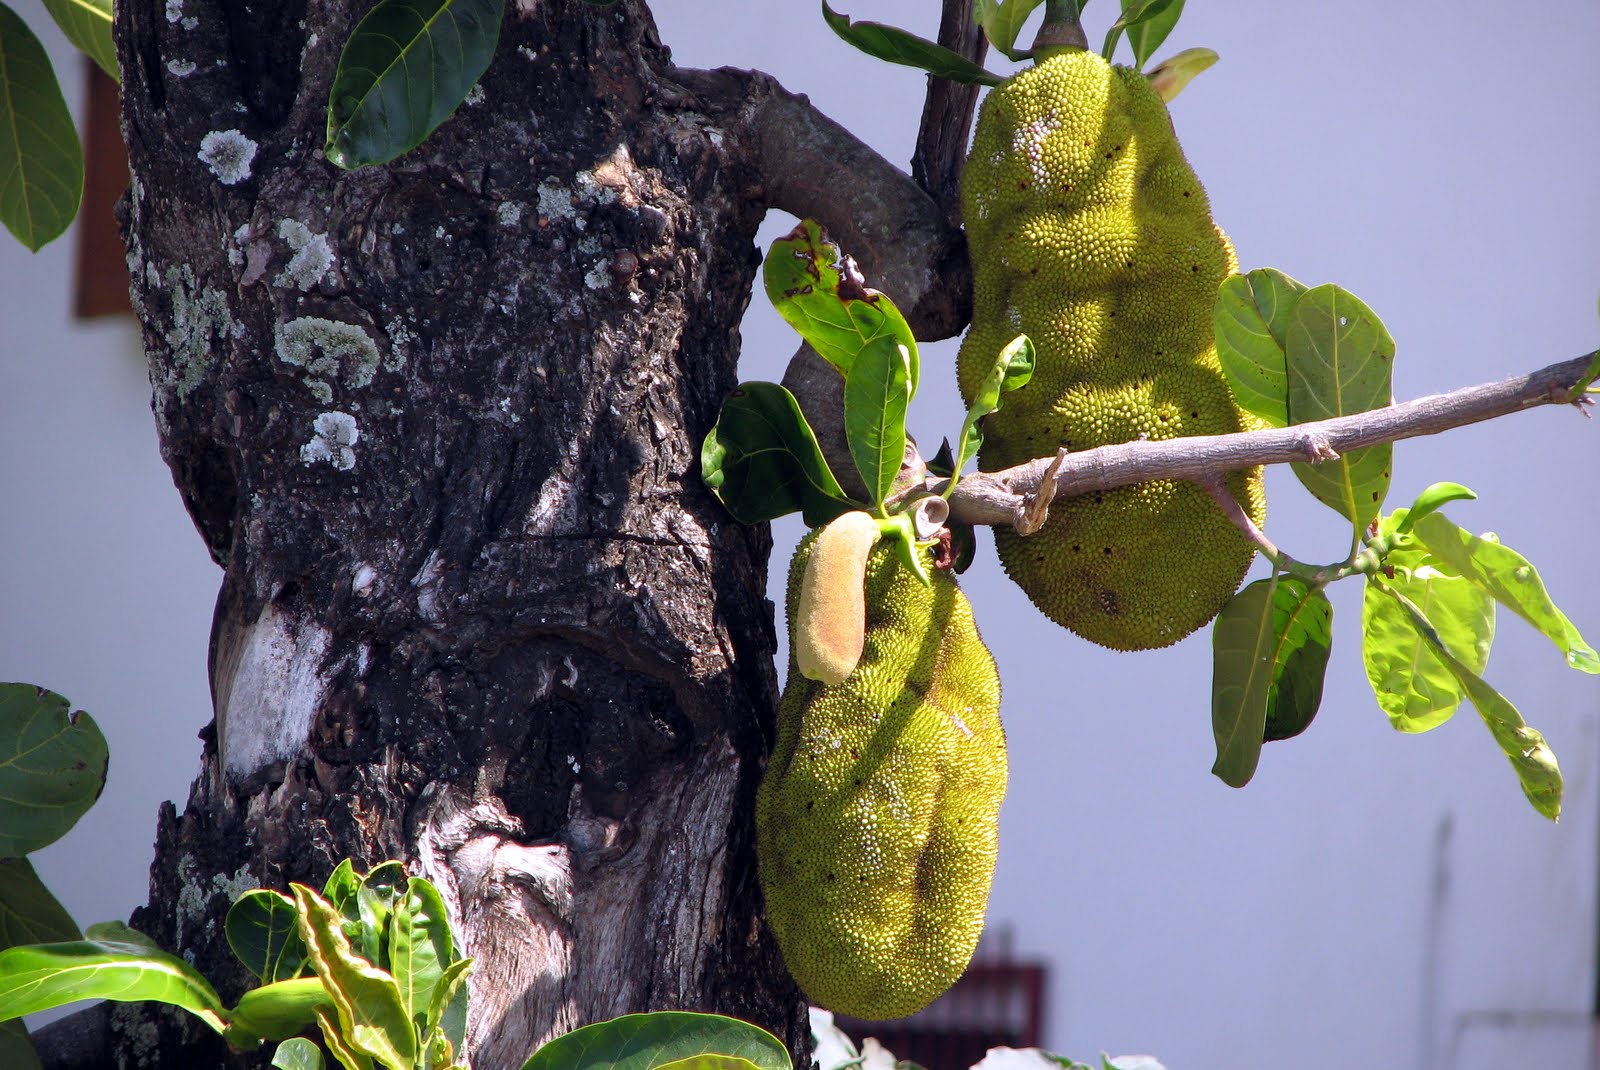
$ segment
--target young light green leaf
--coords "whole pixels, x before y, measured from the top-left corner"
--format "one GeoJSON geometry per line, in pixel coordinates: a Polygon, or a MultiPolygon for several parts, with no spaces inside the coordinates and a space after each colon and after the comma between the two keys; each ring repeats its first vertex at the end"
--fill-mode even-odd
{"type": "MultiPolygon", "coordinates": [[[[1161,15],[1165,9],[1173,4],[1175,0],[1121,0],[1121,14],[1109,29],[1102,50],[1102,57],[1109,62],[1113,57],[1118,42],[1123,34],[1129,27],[1161,15]]],[[[1142,59],[1138,62],[1142,67],[1142,59]]],[[[1160,36],[1165,37],[1165,31],[1160,36]]],[[[1177,21],[1174,15],[1173,22],[1177,21]]]]}
{"type": "Polygon", "coordinates": [[[0,221],[28,248],[35,252],[65,231],[77,213],[83,190],[84,168],[81,143],[46,51],[26,23],[8,6],[0,2],[0,221]]]}
{"type": "Polygon", "coordinates": [[[225,934],[231,949],[244,966],[261,981],[267,983],[286,980],[298,976],[306,961],[306,950],[298,932],[297,917],[293,899],[275,891],[259,888],[246,891],[231,906],[225,921],[225,934]]]}
{"type": "Polygon", "coordinates": [[[444,1034],[454,1051],[459,1051],[464,1043],[469,998],[470,994],[466,982],[473,965],[473,959],[458,958],[444,969],[438,982],[435,986],[427,1013],[427,1021],[444,1034]]]}
{"type": "MultiPolygon", "coordinates": [[[[1390,404],[1394,343],[1379,318],[1351,294],[1332,284],[1306,290],[1292,307],[1285,336],[1290,423],[1302,423],[1367,411],[1390,404]]],[[[1377,516],[1389,486],[1392,446],[1384,444],[1351,451],[1334,460],[1293,464],[1297,477],[1315,497],[1348,519],[1358,534],[1377,516]]]]}
{"type": "Polygon", "coordinates": [[[1476,494],[1471,489],[1457,483],[1449,482],[1436,482],[1424,489],[1417,497],[1396,530],[1401,533],[1408,532],[1417,521],[1452,501],[1476,499],[1476,494]]]}
{"type": "Polygon", "coordinates": [[[1220,285],[1214,312],[1215,335],[1219,360],[1236,402],[1246,410],[1275,428],[1289,424],[1285,342],[1291,310],[1306,286],[1275,269],[1256,269],[1244,275],[1231,275],[1220,285]]]}
{"type": "Polygon", "coordinates": [[[79,940],[82,936],[70,915],[39,879],[30,861],[25,858],[0,859],[0,948],[28,944],[53,943],[79,940]]]}
{"type": "Polygon", "coordinates": [[[346,170],[390,161],[417,146],[454,113],[487,68],[497,45],[504,12],[504,0],[381,0],[359,22],[344,46],[329,94],[325,155],[329,161],[346,170]]]}
{"type": "Polygon", "coordinates": [[[42,1066],[24,1023],[21,1019],[0,1022],[0,1065],[10,1070],[42,1070],[42,1066]]]}
{"type": "MultiPolygon", "coordinates": [[[[1019,335],[1004,346],[976,391],[963,423],[959,441],[959,452],[952,461],[952,474],[958,477],[968,461],[977,454],[983,440],[979,420],[1001,407],[1003,394],[1022,388],[1031,381],[1035,363],[1035,349],[1027,335],[1019,335]]],[[[956,484],[954,479],[944,492],[947,498],[956,484]]]]}
{"type": "Polygon", "coordinates": [[[583,1027],[556,1038],[534,1052],[521,1070],[657,1070],[665,1063],[704,1054],[731,1055],[748,1061],[761,1070],[793,1070],[787,1050],[778,1039],[755,1025],[725,1016],[687,1012],[665,1011],[630,1015],[583,1027]]]}
{"type": "MultiPolygon", "coordinates": [[[[1135,69],[1142,69],[1146,61],[1167,38],[1181,16],[1185,0],[1156,0],[1156,2],[1145,5],[1139,17],[1128,23],[1127,30],[1130,45],[1135,57],[1135,69]]],[[[1124,12],[1130,7],[1132,0],[1123,0],[1124,12]]]]}
{"type": "MultiPolygon", "coordinates": [[[[355,954],[343,932],[341,912],[304,885],[291,884],[299,920],[300,934],[307,947],[309,958],[333,1002],[337,1015],[338,1030],[351,1049],[393,1067],[410,1067],[417,1054],[417,1035],[392,976],[355,954]]],[[[319,1011],[319,1020],[326,1020],[326,1011],[319,1011]]]]}
{"type": "Polygon", "coordinates": [[[1563,790],[1563,782],[1555,756],[1540,733],[1526,724],[1519,711],[1474,671],[1457,659],[1421,609],[1396,590],[1385,586],[1382,579],[1375,577],[1370,580],[1401,606],[1442,663],[1455,675],[1459,685],[1479,712],[1494,739],[1513,766],[1525,795],[1539,814],[1558,821],[1563,790]]]}
{"type": "Polygon", "coordinates": [[[982,28],[991,45],[1013,61],[1024,59],[1029,55],[1029,50],[1016,48],[1016,41],[1024,23],[1044,0],[977,0],[973,9],[974,20],[982,28]]]}
{"type": "Polygon", "coordinates": [[[82,711],[73,713],[64,697],[29,684],[0,683],[0,857],[18,857],[48,845],[67,832],[98,797],[104,785],[108,759],[105,739],[92,717],[82,711]]]}
{"type": "Polygon", "coordinates": [[[320,1050],[314,1042],[308,1039],[296,1037],[286,1040],[279,1044],[274,1054],[270,1065],[278,1070],[324,1070],[324,1064],[320,1050]]]}
{"type": "Polygon", "coordinates": [[[281,1041],[301,1033],[316,1025],[318,1009],[334,1010],[333,998],[319,976],[307,976],[268,984],[245,992],[229,1015],[230,1023],[227,1036],[235,1046],[246,1046],[238,1042],[245,1039],[281,1041]]]}
{"type": "Polygon", "coordinates": [[[339,910],[345,919],[356,922],[359,918],[357,898],[361,883],[361,875],[355,871],[353,863],[349,858],[344,858],[334,869],[325,883],[322,896],[331,904],[339,910]]]}
{"type": "Polygon", "coordinates": [[[1304,731],[1313,719],[1320,704],[1326,667],[1331,650],[1332,607],[1323,589],[1312,587],[1297,577],[1279,577],[1273,597],[1273,664],[1271,685],[1268,694],[1263,740],[1267,742],[1290,738],[1304,731]]]}
{"type": "Polygon", "coordinates": [[[762,1070],[759,1066],[749,1060],[734,1056],[715,1054],[701,1054],[659,1065],[658,1070],[762,1070]]]}
{"type": "Polygon", "coordinates": [[[120,920],[93,923],[84,930],[84,939],[92,942],[127,945],[143,948],[148,951],[164,954],[164,949],[150,936],[132,928],[120,920]]]}
{"type": "Polygon", "coordinates": [[[1414,522],[1413,531],[1429,550],[1463,577],[1533,625],[1562,651],[1569,666],[1588,673],[1600,673],[1600,657],[1551,599],[1537,571],[1522,555],[1493,539],[1474,536],[1436,511],[1414,522]]]}
{"type": "Polygon", "coordinates": [[[1236,594],[1224,607],[1213,624],[1212,721],[1218,755],[1211,772],[1233,788],[1243,787],[1254,775],[1264,738],[1268,698],[1274,670],[1274,578],[1255,581],[1236,594]]]}
{"type": "Polygon", "coordinates": [[[43,0],[46,8],[57,25],[72,44],[88,56],[115,81],[121,81],[112,34],[112,0],[43,0]]]}
{"type": "Polygon", "coordinates": [[[354,1046],[343,1032],[340,1020],[335,1012],[325,1008],[318,1008],[316,1014],[325,1045],[329,1051],[345,1070],[377,1070],[372,1056],[354,1046]]]}
{"type": "Polygon", "coordinates": [[[380,969],[391,970],[388,941],[391,917],[397,903],[405,894],[408,878],[402,863],[390,860],[379,864],[362,876],[356,899],[359,924],[353,944],[354,950],[380,969]]]}
{"type": "Polygon", "coordinates": [[[891,337],[881,337],[863,349],[857,356],[846,377],[844,393],[844,415],[847,442],[853,459],[872,497],[871,506],[877,507],[889,493],[906,454],[905,418],[909,397],[909,356],[906,350],[891,337]]]}
{"type": "Polygon", "coordinates": [[[725,402],[718,421],[702,445],[702,479],[735,518],[743,523],[757,523],[801,510],[808,525],[816,526],[845,511],[861,507],[842,491],[793,395],[779,384],[760,382],[743,383],[725,402]]]}
{"type": "Polygon", "coordinates": [[[1219,58],[1217,52],[1204,48],[1191,48],[1180,51],[1164,60],[1149,71],[1147,77],[1151,87],[1164,103],[1170,104],[1196,77],[1215,64],[1219,58]]]}
{"type": "Polygon", "coordinates": [[[885,335],[907,348],[910,356],[910,395],[914,398],[920,373],[917,343],[906,320],[886,294],[868,288],[856,268],[825,235],[817,222],[807,219],[771,246],[763,264],[764,290],[777,312],[826,360],[845,377],[859,353],[885,335]]]}
{"type": "Polygon", "coordinates": [[[964,84],[998,85],[1001,79],[958,53],[934,42],[895,27],[876,22],[857,20],[853,22],[848,16],[836,12],[823,0],[822,9],[825,20],[840,38],[866,54],[893,63],[922,69],[936,76],[964,84]]]}
{"type": "Polygon", "coordinates": [[[434,993],[443,977],[444,969],[455,960],[452,937],[444,903],[436,888],[424,878],[410,877],[405,894],[397,899],[390,919],[389,966],[409,1015],[413,1020],[422,1019],[430,1029],[437,1023],[428,1018],[434,993]]]}
{"type": "Polygon", "coordinates": [[[21,945],[0,951],[0,1020],[50,1009],[86,999],[106,999],[123,1002],[152,1001],[170,1004],[192,1013],[220,1034],[225,1028],[224,1009],[214,989],[184,960],[139,944],[84,940],[57,943],[21,945]]]}

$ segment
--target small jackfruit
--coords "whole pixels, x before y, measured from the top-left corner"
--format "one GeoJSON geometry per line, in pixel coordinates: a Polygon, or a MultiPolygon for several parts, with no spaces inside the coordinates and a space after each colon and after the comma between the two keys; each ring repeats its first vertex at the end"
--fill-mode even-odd
{"type": "MultiPolygon", "coordinates": [[[[994,89],[983,102],[963,180],[964,216],[974,274],[973,322],[958,356],[958,380],[968,403],[1003,345],[1020,332],[1030,335],[1037,353],[1032,382],[985,419],[982,467],[990,471],[1051,454],[1134,440],[1235,432],[1260,426],[1236,407],[1220,367],[1213,339],[1213,306],[1220,281],[1238,269],[1232,246],[1212,222],[1207,195],[1182,154],[1164,104],[1143,73],[1110,65],[1090,52],[1054,56],[994,89]]],[[[1146,649],[1172,644],[1212,619],[1238,587],[1254,551],[1202,488],[1186,481],[1166,480],[1055,501],[1044,529],[1027,539],[997,527],[996,545],[1007,572],[1047,616],[1087,639],[1115,649],[1146,649]]],[[[1247,513],[1260,524],[1266,507],[1260,468],[1231,474],[1225,483],[1247,513]]]]}
{"type": "MultiPolygon", "coordinates": [[[[861,656],[850,676],[833,685],[810,679],[797,670],[793,637],[790,670],[779,713],[778,737],[756,804],[758,860],[767,916],[791,973],[811,1001],[840,1013],[870,1020],[914,1014],[954,983],[965,970],[981,933],[998,845],[998,815],[1008,776],[996,665],[978,635],[969,604],[948,572],[934,569],[931,587],[923,584],[885,539],[868,556],[865,581],[866,628],[861,656]]],[[[818,537],[814,532],[801,541],[790,569],[787,608],[792,638],[804,574],[818,537]]]]}

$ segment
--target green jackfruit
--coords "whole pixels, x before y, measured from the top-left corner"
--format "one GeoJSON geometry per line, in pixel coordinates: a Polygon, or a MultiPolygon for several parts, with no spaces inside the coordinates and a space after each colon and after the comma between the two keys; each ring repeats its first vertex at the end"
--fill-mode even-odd
{"type": "MultiPolygon", "coordinates": [[[[981,932],[997,850],[998,816],[1007,777],[998,672],[979,636],[969,604],[948,572],[934,569],[932,587],[924,586],[883,540],[868,558],[865,586],[867,619],[863,652],[853,672],[838,685],[808,679],[797,670],[792,638],[789,675],[779,712],[778,739],[757,799],[758,860],[768,919],[792,974],[812,1001],[837,1012],[866,1019],[896,1018],[916,1012],[954,983],[965,970],[981,932]]],[[[817,532],[802,540],[791,567],[786,608],[793,637],[800,589],[817,532]]]]}
{"type": "MultiPolygon", "coordinates": [[[[1260,426],[1236,407],[1221,371],[1213,339],[1213,307],[1219,283],[1238,268],[1231,245],[1212,222],[1207,195],[1182,154],[1164,104],[1143,74],[1110,65],[1093,53],[1077,52],[1051,58],[994,89],[983,103],[963,182],[964,215],[974,273],[973,323],[958,356],[958,381],[968,402],[1004,343],[1026,332],[1037,347],[1033,380],[985,420],[980,465],[991,471],[1054,453],[1059,445],[1074,451],[1133,440],[1235,432],[1260,426]]],[[[1147,649],[1172,644],[1212,619],[1238,587],[1254,551],[1203,490],[1190,482],[1169,480],[1055,501],[1045,528],[1028,538],[997,527],[996,544],[1007,572],[1047,616],[1087,639],[1115,649],[1147,649]]],[[[1260,470],[1232,473],[1226,486],[1258,524],[1266,511],[1260,470]]]]}

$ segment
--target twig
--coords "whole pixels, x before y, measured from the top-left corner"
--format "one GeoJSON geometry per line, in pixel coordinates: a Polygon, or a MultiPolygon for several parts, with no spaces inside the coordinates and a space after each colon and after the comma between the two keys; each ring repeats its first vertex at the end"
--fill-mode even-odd
{"type": "MultiPolygon", "coordinates": [[[[1570,404],[1577,386],[1593,380],[1597,354],[1591,353],[1529,374],[1400,403],[1359,414],[1288,427],[1216,436],[1198,436],[1158,441],[1134,441],[1070,454],[1055,475],[1057,496],[1074,496],[1159,479],[1186,479],[1203,485],[1228,472],[1259,465],[1309,460],[1313,456],[1339,455],[1365,446],[1434,434],[1546,404],[1570,404]]],[[[963,476],[950,497],[953,521],[971,524],[1012,525],[1024,498],[1036,492],[1053,458],[1039,458],[1002,471],[963,476]]],[[[942,494],[945,480],[929,480],[929,491],[942,494]]]]}

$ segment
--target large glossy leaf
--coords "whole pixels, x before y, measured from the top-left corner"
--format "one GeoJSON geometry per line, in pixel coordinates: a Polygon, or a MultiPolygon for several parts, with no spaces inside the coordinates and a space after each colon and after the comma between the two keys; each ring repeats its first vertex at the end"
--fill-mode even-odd
{"type": "Polygon", "coordinates": [[[1217,755],[1211,772],[1232,787],[1243,787],[1254,775],[1264,738],[1267,706],[1274,671],[1274,579],[1255,581],[1236,594],[1224,607],[1213,624],[1212,718],[1217,755]]]}
{"type": "Polygon", "coordinates": [[[356,26],[341,54],[329,94],[326,151],[327,159],[345,169],[387,162],[416,147],[456,110],[488,67],[498,41],[504,13],[504,0],[380,0],[356,26]]]}
{"type": "Polygon", "coordinates": [[[714,1054],[702,1054],[664,1064],[658,1070],[762,1070],[758,1065],[746,1059],[734,1056],[714,1054]]]}
{"type": "Polygon", "coordinates": [[[324,1064],[320,1050],[314,1042],[304,1038],[291,1038],[278,1045],[270,1065],[278,1070],[323,1070],[324,1064]]]}
{"type": "MultiPolygon", "coordinates": [[[[1306,290],[1293,305],[1285,336],[1289,418],[1292,423],[1303,423],[1367,411],[1390,404],[1394,343],[1378,317],[1350,293],[1330,284],[1306,290]]],[[[1392,446],[1383,444],[1350,451],[1334,460],[1293,464],[1297,477],[1315,497],[1348,519],[1358,534],[1378,515],[1389,486],[1392,446]]]]}
{"type": "Polygon", "coordinates": [[[1001,407],[1003,394],[1024,387],[1031,379],[1035,364],[1035,349],[1027,335],[1019,335],[1003,347],[975,392],[962,426],[958,451],[951,460],[950,469],[953,475],[959,476],[966,463],[977,454],[983,440],[979,420],[1001,407]]]}
{"type": "Polygon", "coordinates": [[[338,1031],[351,1049],[393,1067],[409,1067],[417,1055],[417,1036],[393,977],[355,954],[342,930],[340,911],[307,887],[295,883],[291,887],[300,921],[300,934],[307,947],[310,961],[336,1007],[338,1031]]]}
{"type": "Polygon", "coordinates": [[[1442,513],[1433,512],[1413,522],[1412,530],[1434,555],[1467,580],[1528,621],[1559,648],[1570,666],[1588,673],[1600,673],[1600,656],[1583,638],[1576,627],[1554,603],[1535,568],[1523,556],[1494,539],[1475,536],[1448,520],[1442,513]]]}
{"type": "Polygon", "coordinates": [[[845,511],[859,507],[842,491],[793,395],[779,384],[760,382],[744,383],[725,401],[717,424],[708,434],[702,448],[702,478],[738,521],[755,524],[797,511],[802,512],[808,525],[816,526],[845,511]]]}
{"type": "Polygon", "coordinates": [[[317,1025],[317,1009],[334,1010],[333,998],[319,977],[309,976],[276,982],[246,991],[230,1014],[229,1040],[234,1042],[239,1038],[280,1041],[304,1032],[317,1025]]]}
{"type": "Polygon", "coordinates": [[[1512,765],[1526,797],[1540,814],[1554,820],[1559,818],[1564,784],[1555,757],[1540,732],[1527,725],[1515,706],[1454,655],[1422,610],[1403,595],[1375,577],[1371,582],[1400,605],[1411,618],[1416,630],[1430,645],[1432,650],[1456,677],[1462,690],[1477,709],[1493,737],[1512,765]]]}
{"type": "Polygon", "coordinates": [[[225,1028],[223,1005],[211,985],[183,959],[154,950],[143,944],[87,940],[57,943],[23,945],[0,951],[0,1020],[43,1011],[89,998],[127,1002],[152,1001],[170,1004],[194,1014],[220,1034],[225,1028]]]}
{"type": "Polygon", "coordinates": [[[1244,275],[1230,276],[1220,285],[1214,311],[1214,327],[1219,360],[1237,404],[1275,428],[1288,425],[1288,388],[1285,351],[1290,312],[1305,286],[1275,269],[1256,269],[1244,275]]]}
{"type": "Polygon", "coordinates": [[[24,858],[0,859],[0,949],[25,944],[68,942],[80,939],[82,935],[72,917],[40,880],[30,862],[24,858]]]}
{"type": "Polygon", "coordinates": [[[41,1063],[22,1020],[0,1022],[0,1065],[9,1070],[41,1070],[41,1063]]]}
{"type": "Polygon", "coordinates": [[[114,80],[121,81],[112,34],[112,0],[42,0],[46,8],[58,26],[73,45],[86,54],[114,80]]]}
{"type": "Polygon", "coordinates": [[[1290,738],[1304,731],[1313,719],[1320,704],[1326,667],[1331,650],[1332,607],[1324,591],[1294,577],[1280,577],[1273,598],[1273,674],[1268,696],[1263,740],[1274,741],[1290,738]]]}
{"type": "Polygon", "coordinates": [[[958,53],[934,42],[895,27],[876,22],[859,20],[853,21],[847,16],[833,11],[824,0],[822,6],[825,20],[839,37],[858,49],[876,58],[924,70],[934,75],[965,84],[999,85],[1001,79],[958,53]]]}
{"type": "Polygon", "coordinates": [[[83,155],[77,132],[45,49],[24,21],[8,6],[0,2],[0,220],[29,250],[36,251],[62,233],[76,216],[81,199],[84,176],[83,155]]]}
{"type": "Polygon", "coordinates": [[[870,289],[834,243],[826,239],[818,223],[805,219],[789,234],[773,243],[763,264],[764,291],[780,315],[824,358],[843,375],[847,375],[858,353],[881,338],[888,336],[907,348],[910,358],[910,395],[914,398],[920,372],[917,344],[904,317],[886,294],[870,289]]]}
{"type": "Polygon", "coordinates": [[[409,1015],[414,1020],[421,1018],[431,1027],[438,1023],[428,1020],[434,994],[442,979],[444,971],[456,958],[444,902],[436,888],[424,878],[410,877],[405,894],[397,899],[390,921],[389,966],[409,1015]]]}
{"type": "Polygon", "coordinates": [[[306,949],[299,935],[294,900],[278,892],[266,889],[254,889],[243,893],[232,905],[225,920],[225,935],[236,957],[262,982],[268,983],[290,979],[298,975],[306,962],[306,949]]]}
{"type": "Polygon", "coordinates": [[[1017,49],[1016,43],[1020,30],[1033,11],[1037,9],[1044,0],[976,0],[973,6],[974,21],[982,27],[991,45],[1011,59],[1020,60],[1029,54],[1028,49],[1017,49]]]}
{"type": "Polygon", "coordinates": [[[0,857],[20,856],[47,846],[69,830],[98,797],[104,785],[108,759],[106,741],[92,717],[82,712],[70,712],[69,702],[61,696],[26,683],[0,683],[0,857]]]}
{"type": "Polygon", "coordinates": [[[362,876],[356,900],[359,925],[352,943],[353,949],[370,963],[384,970],[390,970],[388,941],[392,916],[396,906],[406,893],[408,878],[402,863],[391,860],[375,866],[362,876]]]}
{"type": "Polygon", "coordinates": [[[522,1070],[660,1070],[673,1062],[704,1054],[730,1055],[747,1060],[761,1070],[793,1070],[787,1050],[777,1038],[750,1023],[722,1016],[687,1012],[656,1012],[630,1015],[576,1029],[539,1048],[525,1063],[522,1070]]]}
{"type": "Polygon", "coordinates": [[[846,377],[844,393],[844,413],[847,442],[853,459],[872,498],[870,505],[877,506],[889,494],[906,454],[905,419],[909,398],[909,353],[894,338],[881,337],[858,353],[846,377]]]}
{"type": "Polygon", "coordinates": [[[348,1070],[376,1070],[375,1062],[372,1056],[354,1046],[342,1031],[342,1025],[336,1013],[320,1007],[317,1012],[319,1026],[324,1038],[324,1043],[340,1065],[348,1070]]]}

